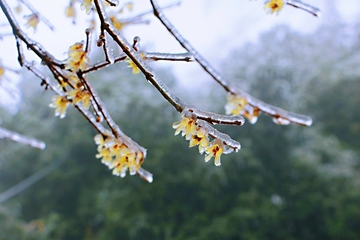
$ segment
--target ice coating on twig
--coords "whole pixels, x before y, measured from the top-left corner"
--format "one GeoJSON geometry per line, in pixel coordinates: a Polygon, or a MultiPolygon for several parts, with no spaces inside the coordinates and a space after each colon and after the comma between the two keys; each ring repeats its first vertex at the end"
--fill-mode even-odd
{"type": "Polygon", "coordinates": [[[115,61],[115,59],[113,55],[111,50],[109,48],[107,38],[107,34],[102,34],[101,37],[102,37],[103,47],[105,55],[106,61],[107,61],[111,64],[113,64],[115,61]]]}
{"type": "Polygon", "coordinates": [[[245,123],[245,119],[241,116],[223,115],[210,112],[203,111],[196,108],[192,106],[188,106],[184,109],[192,113],[199,119],[201,119],[213,124],[218,124],[233,125],[237,125],[241,126],[245,123]]]}
{"type": "Polygon", "coordinates": [[[149,52],[145,52],[143,53],[142,53],[145,59],[156,61],[162,60],[169,61],[182,61],[191,62],[195,60],[195,59],[192,53],[165,53],[149,52]]]}
{"type": "MultiPolygon", "coordinates": [[[[312,124],[312,118],[308,116],[295,113],[286,111],[286,110],[280,108],[266,103],[254,97],[238,88],[231,88],[232,92],[233,92],[239,96],[241,96],[245,97],[249,105],[259,108],[260,110],[266,114],[271,116],[275,119],[283,119],[282,123],[286,124],[286,120],[287,120],[293,123],[304,126],[311,126],[312,124]]],[[[273,121],[277,123],[275,120],[273,121]]]]}
{"type": "Polygon", "coordinates": [[[149,183],[152,183],[153,181],[153,174],[150,172],[142,168],[140,168],[137,172],[138,175],[143,179],[149,183]]]}
{"type": "Polygon", "coordinates": [[[154,10],[154,14],[162,23],[167,29],[176,39],[182,47],[183,47],[189,52],[193,54],[193,56],[196,60],[208,74],[210,74],[214,79],[215,80],[224,87],[226,88],[227,84],[222,79],[219,73],[216,72],[216,71],[201,55],[180,33],[172,24],[166,17],[162,12],[161,9],[158,5],[156,0],[150,0],[154,10]]]}
{"type": "Polygon", "coordinates": [[[112,6],[115,7],[119,5],[119,0],[104,0],[107,2],[112,6]]]}
{"type": "Polygon", "coordinates": [[[240,143],[236,141],[231,138],[226,134],[220,132],[213,127],[207,122],[203,120],[198,119],[197,122],[198,125],[206,129],[206,130],[210,136],[216,139],[219,139],[224,142],[227,146],[231,148],[232,149],[225,153],[227,154],[233,151],[237,152],[238,151],[242,148],[241,147],[240,143]]]}
{"type": "Polygon", "coordinates": [[[287,4],[296,8],[298,8],[310,13],[311,14],[317,17],[321,16],[320,15],[320,9],[317,8],[302,2],[303,1],[295,0],[287,0],[287,4]]]}
{"type": "Polygon", "coordinates": [[[124,53],[128,55],[128,56],[134,63],[143,73],[148,81],[156,87],[166,100],[167,100],[180,112],[183,110],[185,103],[182,99],[179,98],[170,91],[163,82],[159,79],[151,68],[145,63],[140,54],[133,49],[132,46],[122,35],[114,26],[106,13],[103,4],[98,0],[94,0],[94,1],[100,20],[104,23],[103,26],[105,29],[113,39],[122,49],[124,53]]]}
{"type": "Polygon", "coordinates": [[[45,142],[38,140],[34,138],[28,137],[26,136],[13,131],[8,130],[4,128],[0,127],[0,138],[6,138],[12,140],[12,141],[27,145],[32,147],[37,148],[41,150],[44,150],[46,146],[45,142]]]}

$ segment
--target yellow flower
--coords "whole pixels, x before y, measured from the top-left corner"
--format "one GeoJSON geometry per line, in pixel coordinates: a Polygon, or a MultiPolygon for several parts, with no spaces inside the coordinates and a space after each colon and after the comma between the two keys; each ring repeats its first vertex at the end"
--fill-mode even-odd
{"type": "Polygon", "coordinates": [[[75,21],[76,16],[76,12],[73,4],[72,1],[67,8],[66,6],[65,13],[66,17],[71,18],[73,18],[75,21]]]}
{"type": "Polygon", "coordinates": [[[140,70],[134,62],[129,58],[128,57],[125,61],[128,63],[128,67],[131,68],[132,68],[132,72],[133,74],[137,74],[140,73],[140,70]]]}
{"type": "Polygon", "coordinates": [[[196,121],[197,120],[192,118],[183,116],[182,120],[178,122],[173,123],[172,126],[175,130],[175,134],[173,135],[177,135],[181,132],[182,132],[182,136],[185,136],[188,141],[191,137],[192,136],[197,134],[196,126],[195,125],[196,121]]]}
{"type": "Polygon", "coordinates": [[[240,97],[236,95],[232,94],[229,94],[227,97],[228,101],[225,107],[226,114],[237,115],[235,116],[241,115],[244,113],[245,107],[248,104],[246,98],[244,97],[240,97]]]}
{"type": "Polygon", "coordinates": [[[77,88],[79,89],[75,89],[68,92],[66,94],[70,100],[71,98],[74,105],[80,102],[82,103],[83,108],[88,109],[90,105],[90,101],[91,97],[90,93],[86,90],[81,89],[83,88],[77,88]]]}
{"type": "Polygon", "coordinates": [[[220,159],[221,155],[224,151],[224,145],[222,141],[218,139],[216,139],[212,141],[210,146],[208,146],[205,150],[206,155],[205,158],[205,162],[208,162],[212,157],[216,157],[215,158],[214,162],[216,166],[220,166],[221,164],[220,159]]]}
{"type": "Polygon", "coordinates": [[[270,0],[266,2],[264,8],[268,10],[268,12],[272,14],[272,13],[276,12],[278,14],[281,10],[282,9],[284,4],[285,4],[285,1],[283,0],[270,0]]]}
{"type": "Polygon", "coordinates": [[[113,159],[112,153],[111,153],[110,149],[109,149],[105,147],[100,148],[102,149],[98,149],[99,154],[96,154],[96,158],[101,158],[101,162],[106,165],[109,166],[111,163],[113,159]]]}
{"type": "Polygon", "coordinates": [[[259,116],[261,112],[259,108],[250,106],[251,105],[248,105],[243,114],[243,116],[247,118],[251,124],[255,124],[257,122],[258,116],[259,116]]]}
{"type": "Polygon", "coordinates": [[[109,18],[113,24],[116,29],[120,31],[123,29],[124,25],[124,23],[123,23],[117,18],[115,18],[117,17],[113,14],[109,16],[109,18]]]}
{"type": "Polygon", "coordinates": [[[0,78],[4,75],[5,71],[6,70],[2,67],[0,67],[0,78]]]}
{"type": "Polygon", "coordinates": [[[56,95],[52,97],[52,102],[49,106],[53,108],[55,108],[55,116],[60,116],[60,118],[64,118],[66,115],[66,110],[68,106],[70,103],[66,97],[67,96],[62,96],[56,95]]]}
{"type": "Polygon", "coordinates": [[[85,10],[87,12],[85,13],[89,15],[91,11],[91,5],[93,1],[94,0],[83,0],[83,2],[80,7],[81,7],[81,10],[85,10]]]}
{"type": "Polygon", "coordinates": [[[27,27],[31,27],[35,30],[33,31],[36,31],[37,26],[39,22],[39,18],[37,14],[36,13],[32,13],[34,14],[31,14],[27,16],[23,17],[26,19],[27,19],[27,24],[26,22],[27,27]]]}
{"type": "Polygon", "coordinates": [[[247,118],[252,124],[256,123],[257,120],[260,113],[260,109],[259,108],[250,106],[247,101],[245,97],[241,97],[233,94],[229,94],[227,98],[228,98],[228,102],[225,106],[226,114],[230,114],[236,116],[241,115],[247,118]]]}
{"type": "Polygon", "coordinates": [[[106,140],[100,133],[94,137],[95,142],[98,146],[97,150],[98,150],[97,158],[102,158],[101,162],[107,166],[111,169],[113,169],[112,173],[117,176],[125,177],[128,170],[131,175],[135,175],[140,168],[144,160],[144,155],[141,151],[137,151],[127,146],[119,139],[111,137],[106,137],[106,140]]]}
{"type": "Polygon", "coordinates": [[[14,8],[16,9],[14,9],[17,14],[19,14],[23,11],[22,10],[21,4],[18,5],[14,8]]]}
{"type": "Polygon", "coordinates": [[[71,70],[75,72],[80,69],[80,70],[84,70],[87,66],[89,62],[89,57],[88,59],[87,54],[83,49],[83,43],[76,43],[70,47],[68,53],[68,57],[65,62],[66,65],[65,68],[71,70]]]}
{"type": "Polygon", "coordinates": [[[131,2],[127,3],[126,2],[125,7],[130,11],[134,10],[133,9],[133,3],[131,2]]]}
{"type": "Polygon", "coordinates": [[[140,164],[136,164],[136,156],[135,152],[131,150],[128,148],[124,148],[120,151],[121,155],[114,160],[115,166],[114,164],[113,174],[119,176],[123,177],[126,175],[126,171],[129,170],[130,175],[135,175],[137,170],[140,168],[140,164]]]}
{"type": "Polygon", "coordinates": [[[95,143],[99,146],[97,147],[101,149],[104,145],[105,143],[105,140],[102,134],[98,134],[96,135],[95,135],[94,139],[95,143]]]}
{"type": "Polygon", "coordinates": [[[192,136],[190,140],[189,147],[193,147],[194,146],[199,145],[199,151],[201,155],[209,145],[208,133],[207,133],[205,129],[201,128],[199,128],[196,133],[197,134],[192,135],[192,136]]]}

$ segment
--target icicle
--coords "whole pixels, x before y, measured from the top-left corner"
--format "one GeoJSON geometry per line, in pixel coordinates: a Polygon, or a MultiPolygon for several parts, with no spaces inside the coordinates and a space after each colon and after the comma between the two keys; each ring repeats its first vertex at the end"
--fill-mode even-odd
{"type": "Polygon", "coordinates": [[[138,175],[142,178],[149,183],[152,183],[153,181],[153,174],[150,172],[142,168],[140,168],[137,172],[138,175]]]}
{"type": "Polygon", "coordinates": [[[206,129],[206,130],[211,137],[222,140],[225,144],[226,145],[230,147],[236,152],[240,150],[241,148],[241,147],[240,143],[232,139],[226,134],[222,133],[218,131],[208,123],[206,121],[202,120],[197,120],[198,125],[206,129]]]}

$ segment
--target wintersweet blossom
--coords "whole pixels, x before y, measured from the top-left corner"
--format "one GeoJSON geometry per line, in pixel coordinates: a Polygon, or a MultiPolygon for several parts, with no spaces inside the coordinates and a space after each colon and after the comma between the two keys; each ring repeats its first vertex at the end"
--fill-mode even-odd
{"type": "Polygon", "coordinates": [[[128,63],[128,67],[132,69],[132,73],[135,74],[141,73],[140,72],[140,70],[136,64],[129,58],[128,57],[125,61],[128,63]]]}
{"type": "Polygon", "coordinates": [[[91,11],[91,5],[93,1],[94,0],[83,0],[82,4],[80,5],[81,9],[81,10],[85,10],[87,12],[85,13],[89,15],[91,11]]]}
{"type": "Polygon", "coordinates": [[[126,176],[126,172],[129,171],[130,175],[135,175],[140,168],[144,160],[144,155],[142,152],[128,146],[123,143],[120,139],[109,137],[104,138],[100,133],[94,137],[95,143],[99,146],[97,147],[98,153],[96,156],[97,158],[101,158],[101,162],[113,170],[112,173],[117,176],[124,177],[126,176]]]}
{"type": "Polygon", "coordinates": [[[202,154],[209,145],[209,140],[207,131],[203,128],[199,127],[196,132],[196,134],[193,134],[190,140],[189,147],[197,146],[198,144],[199,148],[199,153],[202,154]]]}
{"type": "Polygon", "coordinates": [[[90,93],[88,91],[81,88],[77,88],[79,89],[74,89],[70,91],[69,90],[66,94],[70,100],[71,99],[72,99],[72,103],[75,104],[81,102],[83,108],[88,109],[90,105],[90,101],[91,97],[90,93]]]}
{"type": "Polygon", "coordinates": [[[212,157],[216,158],[214,160],[214,162],[216,166],[220,166],[221,165],[220,158],[225,149],[224,143],[221,140],[217,139],[216,139],[211,142],[211,144],[205,150],[206,155],[205,158],[205,162],[208,162],[212,157]]]}
{"type": "Polygon", "coordinates": [[[60,118],[64,118],[66,115],[66,110],[68,106],[70,103],[68,99],[64,96],[55,95],[52,99],[52,103],[49,106],[53,108],[55,108],[55,116],[59,116],[60,118]]]}
{"type": "Polygon", "coordinates": [[[38,23],[39,23],[39,18],[37,14],[36,13],[32,13],[34,14],[31,14],[27,16],[23,17],[26,19],[27,19],[27,23],[25,24],[29,27],[31,27],[35,30],[33,31],[36,31],[38,23]]]}
{"type": "Polygon", "coordinates": [[[272,14],[272,13],[276,12],[278,14],[281,10],[283,7],[285,3],[285,1],[283,0],[270,0],[266,2],[264,8],[268,10],[268,12],[272,14]]]}
{"type": "Polygon", "coordinates": [[[66,64],[65,68],[71,70],[74,72],[75,72],[80,69],[80,70],[84,70],[87,66],[89,62],[89,59],[86,52],[83,49],[83,44],[81,41],[80,43],[76,43],[69,48],[68,55],[69,56],[66,60],[65,64],[66,64]]]}
{"type": "Polygon", "coordinates": [[[227,98],[228,100],[227,105],[226,103],[225,108],[226,114],[236,115],[235,116],[241,115],[245,117],[249,120],[250,123],[254,124],[257,120],[260,113],[261,112],[259,108],[255,107],[249,105],[245,97],[243,97],[233,94],[229,94],[227,98]]]}
{"type": "Polygon", "coordinates": [[[244,97],[240,97],[236,95],[232,94],[229,94],[227,97],[228,102],[227,103],[225,106],[225,108],[226,114],[237,115],[235,116],[241,115],[243,114],[245,110],[245,106],[248,104],[246,98],[244,97]]]}
{"type": "Polygon", "coordinates": [[[181,132],[182,132],[182,136],[185,136],[187,140],[190,140],[191,136],[196,135],[197,133],[196,127],[195,122],[196,124],[196,119],[190,118],[192,117],[187,117],[183,116],[182,120],[178,122],[173,123],[172,126],[175,130],[175,134],[173,135],[177,135],[181,132]]]}
{"type": "Polygon", "coordinates": [[[124,25],[125,24],[121,22],[120,19],[117,18],[115,14],[111,14],[109,17],[110,20],[113,24],[116,29],[120,31],[123,29],[124,25]]]}
{"type": "Polygon", "coordinates": [[[76,12],[74,6],[74,5],[71,1],[70,4],[69,4],[67,8],[66,6],[65,13],[66,17],[71,18],[73,18],[74,21],[76,17],[76,12]]]}
{"type": "Polygon", "coordinates": [[[5,73],[5,69],[2,67],[0,67],[0,80],[1,78],[4,74],[5,73]]]}

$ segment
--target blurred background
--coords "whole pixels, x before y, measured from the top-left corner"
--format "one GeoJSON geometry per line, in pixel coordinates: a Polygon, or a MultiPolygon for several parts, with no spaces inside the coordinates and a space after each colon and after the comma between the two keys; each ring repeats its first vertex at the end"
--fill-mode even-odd
{"type": "MultiPolygon", "coordinates": [[[[199,16],[187,15],[191,8],[191,1],[184,1],[182,5],[166,13],[174,19],[194,19],[195,25],[183,24],[178,29],[187,28],[200,34],[189,32],[184,34],[223,74],[226,78],[262,100],[288,110],[312,116],[315,122],[310,128],[274,125],[270,117],[261,115],[256,124],[247,123],[241,127],[217,127],[243,144],[240,152],[222,156],[222,167],[215,167],[212,162],[206,163],[196,148],[188,148],[188,142],[179,136],[175,136],[171,124],[180,119],[179,115],[141,75],[133,75],[125,63],[88,75],[114,118],[124,132],[149,151],[143,167],[154,173],[154,182],[149,184],[137,177],[128,176],[123,179],[116,177],[96,158],[95,132],[77,111],[70,108],[65,119],[55,118],[53,109],[47,107],[53,94],[41,88],[39,80],[29,73],[23,72],[16,86],[19,90],[19,101],[14,101],[11,110],[6,106],[0,109],[1,126],[46,141],[47,149],[41,151],[0,138],[0,239],[318,239],[360,239],[360,93],[360,19],[356,18],[356,3],[339,1],[311,1],[313,5],[322,7],[323,16],[319,19],[288,6],[278,15],[265,15],[261,1],[221,1],[196,1],[194,8],[199,8],[199,16]],[[3,197],[16,185],[34,182],[18,194],[7,198],[3,197]],[[219,24],[206,25],[205,13],[210,13],[209,22],[214,23],[213,11],[219,24]],[[226,9],[237,9],[238,13],[228,17],[226,9]],[[252,17],[237,19],[237,15],[249,16],[252,8],[255,12],[252,17]],[[224,7],[215,14],[218,4],[224,7]]],[[[193,63],[168,64],[151,63],[166,84],[187,102],[206,110],[223,113],[227,94],[193,63]]],[[[150,15],[151,26],[138,26],[137,35],[145,28],[154,27],[145,38],[144,49],[151,51],[182,51],[176,43],[150,37],[152,31],[166,35],[166,30],[156,30],[157,20],[150,15]]],[[[94,49],[93,56],[102,59],[102,54],[94,49]]],[[[66,48],[57,47],[59,54],[66,52],[66,48]]],[[[2,62],[6,63],[1,51],[2,62]]]]}

